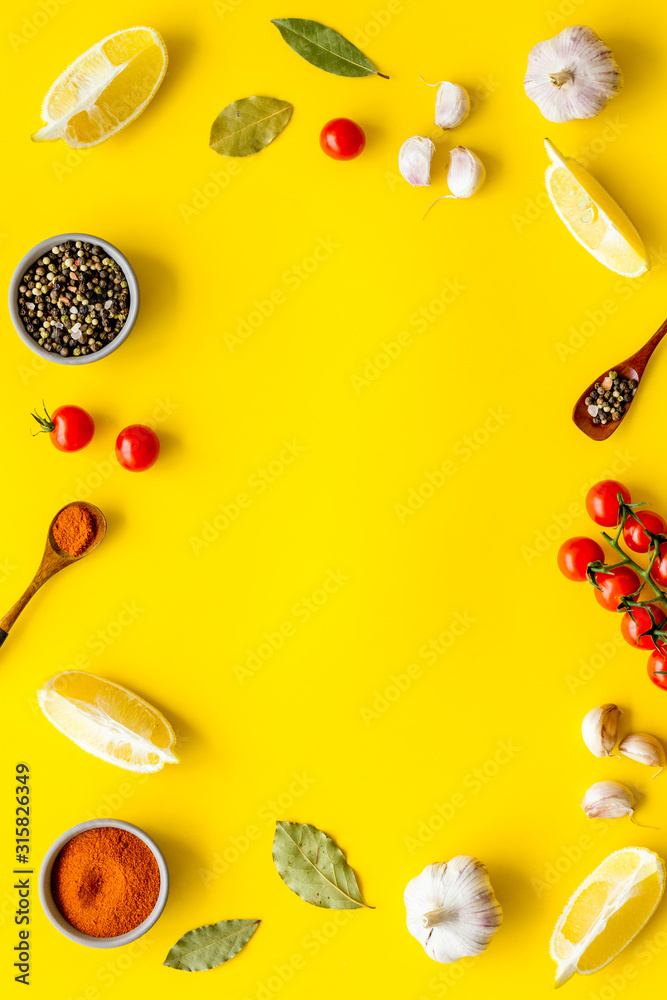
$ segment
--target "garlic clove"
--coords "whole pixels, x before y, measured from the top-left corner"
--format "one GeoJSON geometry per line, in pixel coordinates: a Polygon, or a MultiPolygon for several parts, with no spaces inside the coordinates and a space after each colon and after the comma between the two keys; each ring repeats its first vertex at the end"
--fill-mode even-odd
{"type": "Polygon", "coordinates": [[[618,720],[621,712],[615,704],[607,703],[590,710],[582,720],[582,735],[584,742],[590,751],[597,757],[609,756],[616,742],[618,720]]]}
{"type": "Polygon", "coordinates": [[[546,119],[553,122],[563,122],[594,117],[622,87],[622,74],[610,50],[591,28],[579,24],[566,28],[553,38],[537,43],[529,54],[524,86],[527,96],[536,103],[546,119]]]}
{"type": "Polygon", "coordinates": [[[457,199],[468,198],[475,194],[484,182],[486,174],[484,166],[479,158],[469,149],[463,146],[456,146],[450,153],[450,162],[447,175],[447,183],[452,196],[457,199]]]}
{"type": "Polygon", "coordinates": [[[654,777],[664,768],[666,762],[665,751],[661,742],[655,737],[646,733],[633,733],[623,739],[618,748],[620,753],[632,760],[653,767],[659,768],[654,777]]]}
{"type": "Polygon", "coordinates": [[[436,98],[435,124],[444,130],[452,129],[463,123],[468,117],[470,110],[470,96],[464,87],[447,81],[439,82],[436,98]]]}
{"type": "Polygon", "coordinates": [[[596,818],[620,818],[626,816],[631,816],[634,810],[634,796],[630,789],[618,782],[610,781],[601,781],[592,785],[586,792],[582,801],[581,806],[589,819],[596,818]]]}
{"type": "Polygon", "coordinates": [[[495,896],[485,866],[475,857],[460,855],[447,862],[427,865],[422,872],[408,883],[404,894],[407,929],[422,945],[429,956],[436,961],[444,963],[456,962],[463,957],[477,955],[484,951],[502,921],[502,910],[495,896]]]}
{"type": "Polygon", "coordinates": [[[435,147],[433,143],[429,138],[421,136],[413,136],[404,142],[400,149],[398,159],[399,169],[404,179],[413,186],[430,186],[430,166],[435,147]]]}

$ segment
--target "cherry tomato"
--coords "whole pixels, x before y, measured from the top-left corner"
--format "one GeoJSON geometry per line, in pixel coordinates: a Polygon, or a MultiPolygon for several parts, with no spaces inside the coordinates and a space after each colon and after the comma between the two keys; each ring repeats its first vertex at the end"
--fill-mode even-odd
{"type": "Polygon", "coordinates": [[[584,536],[578,536],[568,540],[561,545],[558,554],[558,566],[562,574],[571,581],[582,582],[586,580],[586,572],[589,562],[603,561],[604,555],[602,548],[596,541],[584,536]]]}
{"type": "Polygon", "coordinates": [[[351,160],[358,156],[365,147],[365,135],[361,127],[351,120],[346,118],[336,118],[326,123],[320,134],[320,145],[324,152],[333,159],[340,160],[351,160]]]}
{"type": "Polygon", "coordinates": [[[620,482],[612,480],[605,480],[594,485],[588,492],[586,498],[586,508],[589,515],[596,524],[608,527],[617,526],[619,522],[619,508],[616,494],[621,493],[625,502],[629,503],[631,498],[629,490],[620,482]]]}
{"type": "Polygon", "coordinates": [[[44,418],[35,413],[31,414],[40,426],[40,432],[48,432],[53,445],[59,450],[65,452],[77,451],[89,444],[94,434],[94,422],[91,416],[83,409],[74,405],[64,405],[57,408],[50,417],[44,405],[44,418]]]}
{"type": "Polygon", "coordinates": [[[667,690],[667,651],[661,652],[654,650],[651,654],[648,661],[648,674],[655,685],[664,690],[667,690]]]}
{"type": "Polygon", "coordinates": [[[634,593],[640,589],[641,585],[639,577],[629,566],[617,567],[612,573],[596,573],[596,580],[602,590],[595,589],[594,593],[599,604],[606,610],[616,612],[621,598],[634,593]]]}
{"type": "Polygon", "coordinates": [[[118,436],[115,447],[117,460],[122,467],[130,471],[143,471],[153,466],[159,456],[160,444],[157,435],[151,428],[140,424],[128,425],[118,436]]]}
{"type": "MultiPolygon", "coordinates": [[[[624,613],[621,622],[621,632],[626,642],[637,648],[654,650],[656,648],[653,638],[649,635],[641,635],[651,628],[653,624],[647,608],[634,608],[633,611],[636,621],[633,620],[628,612],[624,613]]],[[[660,606],[652,604],[648,606],[652,609],[656,623],[659,627],[666,617],[660,606]]],[[[660,639],[656,640],[660,643],[660,639]]]]}
{"type": "Polygon", "coordinates": [[[667,530],[667,523],[662,516],[654,512],[638,509],[637,514],[639,521],[633,516],[628,516],[624,525],[623,538],[627,547],[636,552],[648,552],[650,541],[644,529],[648,530],[656,534],[661,534],[667,530]]]}
{"type": "Polygon", "coordinates": [[[658,585],[662,587],[667,587],[667,542],[660,543],[657,556],[651,570],[651,575],[658,585]]]}

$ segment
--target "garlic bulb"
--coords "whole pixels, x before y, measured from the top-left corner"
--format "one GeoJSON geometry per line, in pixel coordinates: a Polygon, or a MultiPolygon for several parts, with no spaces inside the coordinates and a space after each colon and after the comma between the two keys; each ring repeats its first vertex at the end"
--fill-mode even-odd
{"type": "Polygon", "coordinates": [[[582,737],[589,750],[597,757],[609,756],[616,742],[618,720],[621,712],[615,704],[608,703],[597,707],[589,711],[582,721],[582,737]]]}
{"type": "Polygon", "coordinates": [[[566,28],[553,38],[537,43],[530,52],[524,86],[527,96],[536,103],[545,118],[557,123],[594,117],[622,87],[622,74],[609,49],[591,28],[575,25],[566,28]]]}
{"type": "Polygon", "coordinates": [[[630,759],[659,769],[654,777],[664,768],[666,760],[664,747],[656,737],[646,733],[633,733],[623,739],[619,746],[619,752],[630,759]]]}
{"type": "Polygon", "coordinates": [[[588,818],[618,818],[626,816],[631,816],[634,810],[634,797],[631,791],[623,784],[612,781],[601,781],[592,785],[585,794],[581,806],[588,818]]]}
{"type": "Polygon", "coordinates": [[[400,171],[405,180],[413,186],[430,186],[430,166],[435,147],[433,143],[429,138],[421,136],[413,136],[404,142],[399,152],[398,162],[400,171]]]}
{"type": "Polygon", "coordinates": [[[468,117],[470,110],[470,96],[464,87],[447,81],[443,81],[438,84],[428,84],[428,86],[437,86],[435,118],[435,124],[443,130],[453,129],[464,122],[468,117]]]}
{"type": "Polygon", "coordinates": [[[494,894],[485,866],[475,857],[462,855],[452,858],[449,862],[431,864],[409,882],[405,890],[406,919],[408,930],[423,946],[428,955],[437,962],[453,963],[465,956],[474,956],[483,952],[502,921],[502,910],[494,894]]]}

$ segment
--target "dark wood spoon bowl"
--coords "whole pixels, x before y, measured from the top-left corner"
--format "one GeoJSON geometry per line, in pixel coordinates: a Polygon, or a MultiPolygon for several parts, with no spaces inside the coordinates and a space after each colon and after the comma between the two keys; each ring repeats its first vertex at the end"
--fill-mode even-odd
{"type": "Polygon", "coordinates": [[[629,411],[634,405],[635,396],[641,385],[641,380],[647,365],[654,351],[667,332],[667,321],[666,319],[650,340],[634,354],[621,363],[609,366],[581,395],[577,401],[573,411],[572,418],[577,427],[595,441],[601,441],[609,438],[627,417],[629,411]],[[605,424],[594,424],[584,400],[593,393],[595,382],[600,382],[613,370],[617,372],[622,379],[632,379],[638,383],[633,397],[620,419],[615,421],[609,421],[605,424]]]}
{"type": "Polygon", "coordinates": [[[63,507],[54,517],[49,527],[45,549],[39,566],[27,589],[12,608],[0,621],[0,646],[4,642],[9,631],[22,611],[37,591],[52,577],[63,569],[79,561],[95,549],[103,539],[106,533],[106,519],[98,507],[83,501],[77,501],[63,507]],[[74,556],[60,549],[56,543],[53,534],[54,523],[63,510],[74,506],[86,509],[92,517],[94,524],[94,538],[79,555],[74,556]]]}

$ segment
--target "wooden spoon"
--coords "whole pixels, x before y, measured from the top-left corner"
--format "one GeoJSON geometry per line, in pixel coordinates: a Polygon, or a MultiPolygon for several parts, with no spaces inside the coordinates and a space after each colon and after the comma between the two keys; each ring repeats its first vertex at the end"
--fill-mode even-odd
{"type": "MultiPolygon", "coordinates": [[[[649,360],[655,349],[667,332],[667,319],[645,345],[629,358],[619,364],[611,366],[595,381],[600,382],[608,375],[609,371],[615,370],[621,379],[631,379],[641,384],[641,379],[649,360]]],[[[593,393],[594,382],[582,394],[577,401],[574,408],[572,418],[577,427],[595,441],[605,440],[617,429],[626,417],[629,410],[634,403],[634,395],[621,418],[616,421],[609,421],[605,424],[594,424],[584,400],[593,393]]],[[[635,390],[635,395],[639,388],[639,384],[635,390]]]]}
{"type": "Polygon", "coordinates": [[[45,549],[41,562],[33,579],[26,590],[9,612],[0,621],[0,646],[6,640],[9,631],[22,611],[33,596],[48,580],[61,570],[78,561],[91,552],[99,545],[106,533],[106,519],[98,507],[86,502],[78,501],[67,505],[56,514],[49,527],[45,549]],[[53,534],[53,526],[59,515],[70,507],[80,507],[88,511],[93,518],[95,535],[93,539],[80,555],[74,556],[60,549],[56,543],[53,534]]]}

